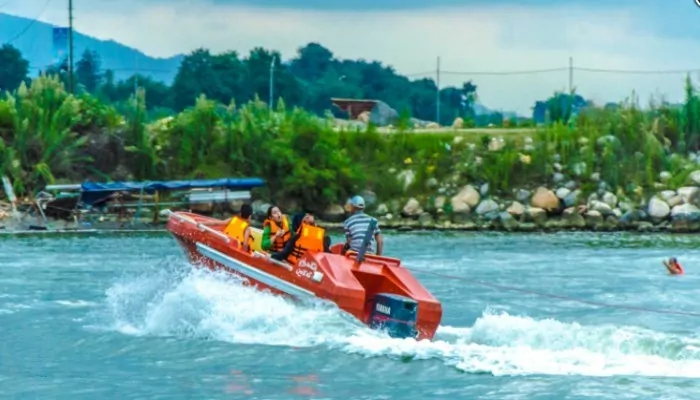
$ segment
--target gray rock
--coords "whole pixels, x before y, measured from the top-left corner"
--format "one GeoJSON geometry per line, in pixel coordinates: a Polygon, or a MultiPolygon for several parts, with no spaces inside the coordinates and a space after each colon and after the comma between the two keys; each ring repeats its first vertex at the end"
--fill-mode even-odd
{"type": "Polygon", "coordinates": [[[599,212],[595,210],[591,210],[586,212],[584,216],[587,226],[593,228],[598,228],[604,224],[604,219],[603,215],[599,212]]]}
{"type": "Polygon", "coordinates": [[[482,215],[486,214],[490,212],[496,212],[500,210],[500,207],[498,203],[491,199],[485,199],[477,206],[476,211],[477,215],[482,215]]]}
{"type": "Polygon", "coordinates": [[[406,217],[416,217],[423,213],[422,209],[419,202],[414,198],[410,198],[404,207],[403,206],[402,215],[406,217]]]}
{"type": "Polygon", "coordinates": [[[676,196],[676,191],[672,190],[665,190],[659,193],[659,197],[665,201],[667,201],[672,198],[676,196]]]}
{"type": "Polygon", "coordinates": [[[630,227],[641,220],[642,220],[641,216],[641,212],[637,210],[631,210],[626,212],[619,218],[618,222],[620,226],[626,227],[630,227]]]}
{"type": "Polygon", "coordinates": [[[592,200],[594,201],[591,201],[588,207],[591,211],[595,211],[599,213],[603,216],[611,215],[613,210],[611,206],[608,204],[604,202],[596,200],[592,200]]]}
{"type": "Polygon", "coordinates": [[[499,222],[501,226],[505,229],[510,231],[518,228],[519,224],[511,214],[507,212],[501,212],[499,215],[499,222]]]}
{"type": "Polygon", "coordinates": [[[568,189],[563,187],[556,190],[555,194],[559,199],[564,200],[571,192],[572,191],[568,189]]]}
{"type": "Polygon", "coordinates": [[[681,220],[684,221],[695,222],[700,221],[700,208],[697,207],[691,204],[687,204],[678,205],[672,208],[671,212],[671,216],[672,220],[677,221],[681,220]]]}
{"type": "Polygon", "coordinates": [[[486,196],[489,192],[489,184],[487,183],[483,184],[482,184],[479,190],[479,192],[481,195],[482,196],[486,196]]]}
{"type": "Polygon", "coordinates": [[[678,206],[684,203],[683,197],[679,195],[677,195],[668,199],[667,202],[671,208],[678,206]]]}
{"type": "Polygon", "coordinates": [[[670,215],[671,209],[669,205],[665,201],[658,197],[655,196],[650,199],[648,207],[648,213],[651,218],[658,221],[665,219],[670,215]]]}
{"type": "Polygon", "coordinates": [[[695,170],[689,175],[689,179],[696,185],[700,185],[700,170],[695,170]]]}
{"type": "Polygon", "coordinates": [[[618,204],[618,200],[617,196],[610,192],[605,192],[602,197],[602,201],[607,204],[610,208],[616,208],[618,204]]]}
{"type": "Polygon", "coordinates": [[[547,213],[544,209],[535,207],[531,207],[526,210],[524,217],[526,221],[530,221],[534,223],[539,226],[544,226],[547,220],[547,213]]]}
{"type": "Polygon", "coordinates": [[[677,190],[678,195],[679,195],[683,198],[685,202],[697,205],[700,203],[700,188],[695,186],[688,186],[686,187],[682,187],[677,190]]]}
{"type": "Polygon", "coordinates": [[[524,205],[516,201],[515,201],[507,208],[506,212],[507,212],[512,216],[518,218],[522,216],[526,211],[526,209],[524,205]]]}
{"type": "Polygon", "coordinates": [[[530,198],[531,196],[531,192],[523,189],[518,189],[515,193],[515,199],[519,202],[525,204],[529,203],[530,198]]]}
{"type": "Polygon", "coordinates": [[[582,191],[577,189],[569,193],[563,200],[565,207],[572,207],[578,205],[583,202],[581,200],[582,191]]]}
{"type": "Polygon", "coordinates": [[[571,191],[575,190],[578,186],[577,182],[571,180],[567,182],[564,187],[567,189],[569,189],[571,191]]]}

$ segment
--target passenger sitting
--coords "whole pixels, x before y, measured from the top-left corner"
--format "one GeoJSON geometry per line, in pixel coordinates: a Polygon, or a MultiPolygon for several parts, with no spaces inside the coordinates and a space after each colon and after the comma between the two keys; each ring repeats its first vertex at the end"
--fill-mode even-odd
{"type": "Polygon", "coordinates": [[[253,238],[250,231],[250,223],[253,211],[252,206],[248,204],[243,204],[240,209],[239,216],[235,216],[231,218],[223,232],[228,236],[234,239],[236,239],[245,251],[250,252],[253,246],[253,238]]]}
{"type": "Polygon", "coordinates": [[[306,251],[317,251],[330,252],[330,237],[325,235],[325,230],[315,224],[315,220],[313,214],[309,213],[295,215],[293,222],[296,229],[294,234],[281,251],[271,253],[270,257],[278,261],[287,260],[295,264],[306,251]]]}
{"type": "Polygon", "coordinates": [[[267,217],[264,223],[264,229],[262,235],[261,249],[264,251],[278,252],[282,251],[285,245],[291,239],[291,231],[286,217],[281,212],[279,207],[275,206],[271,206],[267,212],[267,217]]]}

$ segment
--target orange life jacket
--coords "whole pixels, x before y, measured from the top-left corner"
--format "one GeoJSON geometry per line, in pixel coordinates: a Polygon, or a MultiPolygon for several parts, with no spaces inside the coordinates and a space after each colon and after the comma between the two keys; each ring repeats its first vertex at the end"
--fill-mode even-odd
{"type": "Polygon", "coordinates": [[[278,223],[271,219],[266,219],[264,223],[264,227],[270,227],[270,235],[273,240],[269,251],[274,252],[278,252],[282,250],[290,238],[291,237],[291,233],[289,229],[289,225],[285,216],[282,216],[282,227],[279,226],[278,223]],[[274,236],[278,231],[279,229],[283,229],[285,233],[282,237],[274,238],[274,236]]]}
{"type": "MultiPolygon", "coordinates": [[[[243,243],[244,235],[246,228],[249,227],[249,222],[242,219],[237,216],[234,216],[226,227],[223,232],[228,236],[237,240],[241,244],[243,243]]],[[[254,240],[251,234],[249,236],[248,245],[251,250],[253,245],[254,240]]]]}
{"type": "Polygon", "coordinates": [[[302,223],[298,229],[299,236],[295,244],[295,248],[288,258],[289,262],[296,263],[306,251],[311,251],[322,252],[324,249],[324,242],[325,230],[322,228],[302,223]]]}
{"type": "Polygon", "coordinates": [[[680,263],[676,262],[675,264],[676,268],[677,266],[678,272],[677,274],[681,275],[684,274],[684,270],[680,263]]]}

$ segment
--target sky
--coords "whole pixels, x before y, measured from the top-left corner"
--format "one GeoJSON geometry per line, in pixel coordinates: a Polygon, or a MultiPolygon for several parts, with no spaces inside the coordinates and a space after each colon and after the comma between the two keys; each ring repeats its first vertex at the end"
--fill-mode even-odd
{"type": "MultiPolygon", "coordinates": [[[[317,0],[74,0],[76,30],[101,39],[111,39],[139,49],[149,55],[165,57],[203,47],[219,52],[233,49],[245,54],[255,45],[279,50],[285,58],[292,58],[299,47],[311,41],[321,43],[340,58],[378,60],[407,75],[435,77],[440,56],[441,85],[458,85],[469,79],[477,85],[480,102],[490,108],[530,114],[535,100],[548,98],[555,90],[567,90],[569,83],[569,58],[573,59],[573,84],[579,94],[598,103],[623,100],[635,91],[645,105],[653,95],[674,102],[682,100],[684,76],[689,72],[700,81],[700,8],[691,0],[559,0],[431,0],[356,0],[352,2],[317,0]],[[539,73],[498,75],[494,73],[562,69],[539,73]],[[620,71],[651,71],[662,71],[658,73],[625,73],[620,71]],[[587,70],[616,70],[605,72],[587,70]]],[[[33,18],[42,10],[46,0],[0,0],[0,11],[33,18]]],[[[52,0],[39,20],[64,26],[67,18],[67,0],[52,0]]]]}

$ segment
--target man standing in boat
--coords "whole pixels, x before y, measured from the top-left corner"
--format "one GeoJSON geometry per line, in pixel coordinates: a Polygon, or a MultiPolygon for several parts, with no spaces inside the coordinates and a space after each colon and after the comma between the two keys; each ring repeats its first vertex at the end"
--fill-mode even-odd
{"type": "MultiPolygon", "coordinates": [[[[351,214],[344,223],[344,228],[347,242],[345,246],[345,251],[349,250],[359,252],[361,248],[371,222],[374,218],[364,212],[365,204],[364,198],[358,195],[350,199],[351,214]]],[[[368,246],[366,253],[371,254],[382,255],[383,245],[383,237],[377,223],[368,246]],[[376,252],[375,249],[375,241],[376,243],[376,252]]]]}

